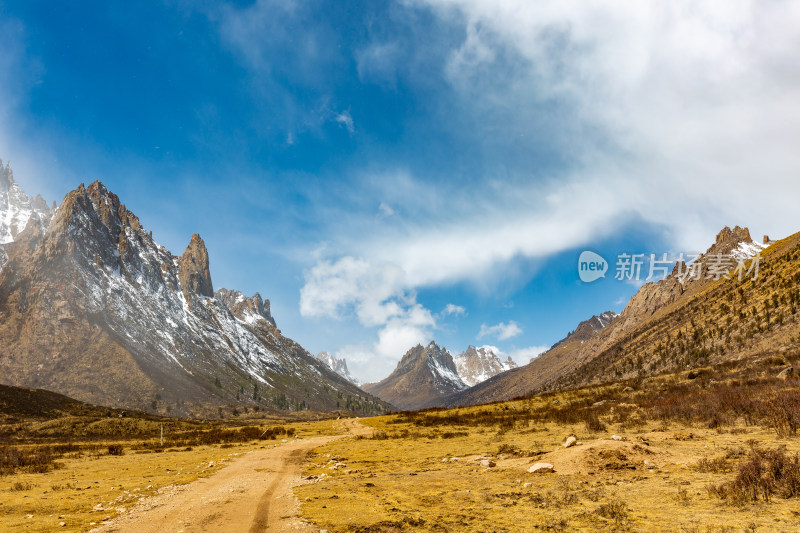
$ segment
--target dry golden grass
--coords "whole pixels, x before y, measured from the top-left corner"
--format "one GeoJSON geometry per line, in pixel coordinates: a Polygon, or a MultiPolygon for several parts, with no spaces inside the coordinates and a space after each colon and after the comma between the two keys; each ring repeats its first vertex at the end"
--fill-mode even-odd
{"type": "MultiPolygon", "coordinates": [[[[295,437],[280,436],[275,440],[251,440],[247,442],[204,445],[189,447],[171,447],[168,433],[163,451],[154,451],[142,448],[157,445],[161,436],[156,432],[154,437],[146,441],[136,440],[106,440],[78,443],[82,451],[68,453],[56,461],[59,467],[49,472],[41,473],[18,472],[0,477],[0,531],[86,531],[94,525],[124,512],[141,499],[212,474],[238,455],[254,449],[279,446],[295,437]],[[122,445],[124,455],[110,455],[108,445],[122,445]]],[[[341,434],[343,428],[334,421],[291,423],[285,425],[294,429],[297,438],[341,434]]],[[[22,448],[40,445],[20,444],[22,448]]],[[[273,421],[263,427],[272,427],[273,421]]],[[[217,428],[225,423],[216,423],[217,428]]]]}
{"type": "Polygon", "coordinates": [[[779,439],[773,429],[735,423],[710,430],[706,424],[685,424],[670,420],[652,420],[631,425],[630,418],[643,408],[620,401],[609,402],[599,418],[606,430],[592,432],[586,422],[573,423],[537,422],[519,417],[514,424],[508,422],[509,413],[527,413],[553,404],[584,403],[588,394],[606,395],[608,391],[600,388],[486,406],[366,419],[361,423],[374,427],[374,437],[339,440],[316,450],[306,475],[320,476],[297,489],[304,517],[330,532],[429,531],[700,531],[800,531],[800,500],[775,497],[769,502],[727,502],[707,489],[729,481],[754,444],[771,449],[784,445],[792,455],[800,450],[798,438],[779,439]],[[541,459],[554,463],[556,474],[530,474],[527,468],[541,459]],[[565,450],[562,445],[568,435],[575,435],[583,444],[565,450]],[[497,462],[495,467],[481,466],[482,458],[497,462]],[[627,411],[629,415],[615,419],[617,411],[627,411]],[[624,437],[621,443],[610,439],[614,434],[624,437]],[[492,416],[505,423],[492,425],[492,416]]]}

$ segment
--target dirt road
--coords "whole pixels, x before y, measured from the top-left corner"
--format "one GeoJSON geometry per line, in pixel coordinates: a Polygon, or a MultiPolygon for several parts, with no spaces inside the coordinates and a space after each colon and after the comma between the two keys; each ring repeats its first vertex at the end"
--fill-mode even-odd
{"type": "Polygon", "coordinates": [[[252,451],[236,459],[216,474],[143,501],[129,512],[91,531],[95,532],[152,533],[229,532],[317,532],[320,530],[305,523],[298,517],[298,503],[292,492],[293,487],[301,481],[300,477],[307,454],[315,447],[346,436],[369,433],[371,429],[360,425],[356,420],[342,420],[343,435],[294,440],[275,448],[252,451]]]}

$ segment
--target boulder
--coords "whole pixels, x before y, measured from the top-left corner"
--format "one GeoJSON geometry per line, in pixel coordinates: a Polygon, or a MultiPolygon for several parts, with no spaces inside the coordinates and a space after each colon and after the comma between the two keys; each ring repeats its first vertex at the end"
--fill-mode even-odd
{"type": "Polygon", "coordinates": [[[611,439],[615,441],[622,441],[625,439],[621,436],[617,435],[612,435],[611,439]]]}
{"type": "Polygon", "coordinates": [[[541,463],[536,463],[529,468],[528,471],[530,473],[538,473],[536,474],[550,473],[554,471],[554,466],[549,463],[539,462],[541,463]]]}
{"type": "Polygon", "coordinates": [[[495,467],[496,465],[495,461],[488,459],[483,459],[485,460],[481,460],[480,464],[484,467],[491,468],[495,467]]]}
{"type": "Polygon", "coordinates": [[[778,378],[783,380],[787,380],[794,377],[795,373],[794,368],[790,366],[782,370],[777,376],[778,378]]]}
{"type": "Polygon", "coordinates": [[[568,448],[574,446],[577,442],[577,438],[574,436],[568,436],[563,445],[564,448],[568,448]]]}

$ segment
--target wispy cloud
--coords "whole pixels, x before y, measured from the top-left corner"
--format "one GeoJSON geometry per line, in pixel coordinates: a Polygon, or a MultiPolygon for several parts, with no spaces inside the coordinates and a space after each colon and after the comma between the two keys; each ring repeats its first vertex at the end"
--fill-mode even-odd
{"type": "Polygon", "coordinates": [[[354,122],[349,110],[345,110],[335,115],[334,121],[342,125],[347,129],[350,134],[354,134],[355,130],[354,122]]]}
{"type": "MultiPolygon", "coordinates": [[[[425,186],[440,176],[402,169],[388,170],[369,193],[379,198],[392,197],[399,216],[394,227],[375,226],[353,238],[343,234],[335,237],[347,254],[376,265],[393,265],[399,293],[466,282],[482,288],[512,277],[518,257],[537,263],[557,253],[582,246],[633,223],[659,227],[675,248],[700,250],[723,225],[749,223],[754,233],[789,234],[797,229],[794,205],[800,197],[800,152],[795,147],[800,130],[800,65],[795,58],[800,45],[800,6],[796,2],[674,3],[643,1],[633,7],[606,0],[586,6],[555,1],[411,0],[406,5],[429,10],[462,36],[459,42],[448,42],[440,72],[451,92],[445,94],[459,119],[440,125],[457,140],[479,147],[484,158],[479,184],[465,188],[440,179],[434,188],[425,186]],[[530,169],[542,160],[559,162],[536,172],[530,169]],[[538,160],[526,159],[525,152],[541,154],[538,160]]],[[[391,80],[401,72],[402,55],[383,40],[358,55],[362,76],[391,80]]]]}
{"type": "Polygon", "coordinates": [[[445,306],[445,307],[442,311],[442,315],[447,315],[462,316],[466,314],[466,309],[462,306],[457,305],[450,303],[445,306]]]}
{"type": "Polygon", "coordinates": [[[524,348],[512,350],[509,354],[516,363],[521,366],[526,364],[538,357],[543,353],[549,350],[550,346],[544,345],[532,346],[524,348]]]}
{"type": "Polygon", "coordinates": [[[509,339],[519,335],[523,333],[523,331],[515,321],[510,321],[507,323],[502,322],[493,326],[488,326],[484,324],[481,325],[477,338],[480,339],[486,337],[494,337],[501,341],[509,339]]]}

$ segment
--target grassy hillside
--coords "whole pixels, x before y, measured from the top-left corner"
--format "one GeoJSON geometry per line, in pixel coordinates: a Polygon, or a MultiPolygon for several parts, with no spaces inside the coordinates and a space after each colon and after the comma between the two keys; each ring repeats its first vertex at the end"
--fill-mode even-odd
{"type": "Polygon", "coordinates": [[[800,354],[800,319],[798,312],[800,301],[800,233],[774,244],[762,253],[757,280],[750,277],[723,279],[709,285],[690,298],[680,300],[662,310],[642,325],[621,338],[590,361],[555,381],[549,388],[559,388],[656,374],[662,372],[695,367],[752,357],[768,357],[779,367],[800,354]]]}
{"type": "Polygon", "coordinates": [[[454,409],[431,409],[363,420],[374,429],[372,437],[334,442],[317,450],[307,471],[313,482],[298,489],[304,516],[321,528],[336,532],[437,531],[677,531],[694,532],[793,531],[800,527],[800,463],[797,430],[800,423],[800,379],[776,379],[771,361],[740,361],[683,372],[547,394],[520,400],[454,409]],[[528,469],[537,463],[551,463],[552,473],[531,473],[528,469]],[[572,447],[563,446],[571,435],[578,440],[572,447]]]}

